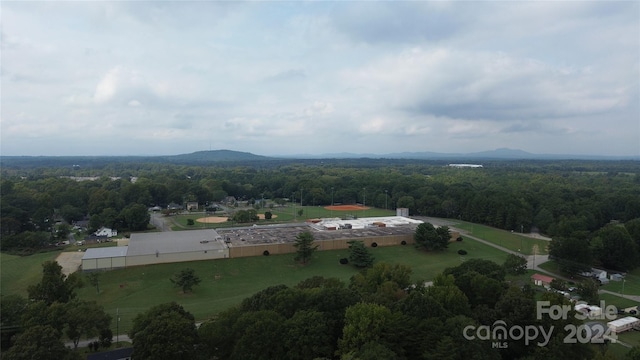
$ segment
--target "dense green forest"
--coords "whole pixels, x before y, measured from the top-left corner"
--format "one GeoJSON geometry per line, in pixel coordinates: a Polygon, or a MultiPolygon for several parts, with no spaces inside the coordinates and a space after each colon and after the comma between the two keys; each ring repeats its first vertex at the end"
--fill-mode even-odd
{"type": "MultiPolygon", "coordinates": [[[[640,265],[640,163],[628,161],[487,161],[482,168],[451,168],[440,162],[374,159],[228,162],[202,165],[144,162],[101,162],[93,166],[3,166],[0,186],[1,250],[25,254],[43,249],[67,235],[71,222],[88,218],[91,230],[105,225],[123,231],[145,230],[149,222],[148,207],[196,201],[203,206],[223,201],[228,196],[250,203],[256,199],[271,199],[276,203],[293,200],[313,205],[362,203],[381,208],[409,207],[411,215],[453,218],[515,231],[537,231],[553,237],[549,251],[565,273],[577,273],[595,265],[625,271],[640,265]]],[[[132,335],[136,352],[143,358],[163,358],[145,352],[154,350],[142,347],[149,332],[138,330],[152,326],[181,329],[188,354],[197,347],[202,358],[336,358],[352,359],[469,358],[575,358],[590,358],[607,349],[561,343],[566,332],[557,332],[546,347],[528,346],[518,341],[505,348],[492,348],[489,342],[461,340],[467,326],[492,325],[499,318],[513,324],[562,328],[569,323],[535,319],[534,294],[529,288],[510,287],[505,281],[503,266],[479,259],[445,271],[430,288],[409,287],[410,268],[378,264],[353,277],[348,285],[332,279],[310,279],[293,288],[282,286],[265,289],[195,331],[193,317],[175,304],[154,308],[138,317],[132,335]],[[155,317],[173,322],[156,324],[155,317]]],[[[543,297],[559,305],[567,300],[550,292],[543,297]]],[[[27,306],[25,299],[12,298],[18,306],[27,306]]],[[[60,347],[60,358],[73,355],[60,347]]],[[[63,281],[54,268],[52,279],[63,281]]],[[[73,314],[60,305],[60,314],[73,314]]],[[[37,286],[29,296],[38,299],[37,286]]],[[[50,341],[58,344],[53,330],[50,341]]],[[[3,300],[3,307],[14,303],[3,300]]]]}
{"type": "MultiPolygon", "coordinates": [[[[267,198],[276,201],[293,200],[309,205],[347,204],[360,203],[381,208],[409,208],[412,216],[429,216],[453,218],[515,231],[537,231],[558,239],[551,255],[574,260],[573,245],[562,247],[559,243],[590,242],[590,253],[578,258],[580,264],[600,263],[604,266],[626,270],[638,263],[637,255],[640,244],[640,232],[634,224],[613,230],[602,230],[609,224],[625,224],[640,217],[640,166],[636,161],[488,161],[483,168],[453,168],[437,161],[370,159],[259,161],[252,165],[230,161],[212,163],[207,166],[128,161],[99,163],[95,166],[3,167],[0,188],[2,250],[35,249],[54,241],[69,230],[65,227],[53,230],[52,225],[57,219],[70,222],[88,218],[90,230],[108,226],[123,231],[145,230],[149,218],[146,209],[151,206],[195,201],[204,206],[232,196],[240,201],[267,198]],[[623,248],[622,254],[593,256],[594,252],[609,247],[623,248]],[[92,181],[78,181],[74,177],[93,177],[92,181]],[[622,241],[607,240],[622,237],[622,241]]],[[[585,266],[565,266],[576,271],[585,266]]]]}

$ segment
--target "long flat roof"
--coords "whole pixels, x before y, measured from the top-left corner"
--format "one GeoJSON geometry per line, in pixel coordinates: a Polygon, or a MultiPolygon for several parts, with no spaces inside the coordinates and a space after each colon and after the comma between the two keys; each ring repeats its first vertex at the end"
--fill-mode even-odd
{"type": "Polygon", "coordinates": [[[640,319],[633,317],[628,316],[630,317],[626,317],[612,321],[607,323],[608,326],[615,326],[617,327],[635,323],[640,321],[640,319]]]}
{"type": "Polygon", "coordinates": [[[316,241],[343,239],[352,239],[382,236],[407,235],[413,234],[416,228],[422,221],[396,216],[390,217],[374,217],[344,220],[338,218],[320,219],[316,222],[259,226],[228,228],[221,228],[217,229],[220,236],[232,247],[262,244],[291,243],[295,241],[298,234],[307,231],[311,232],[316,241]],[[343,226],[350,223],[350,229],[343,226]],[[381,222],[386,226],[379,226],[381,222]],[[373,224],[378,222],[378,226],[373,224]]]}
{"type": "Polygon", "coordinates": [[[173,253],[222,250],[226,248],[219,235],[215,229],[207,229],[205,230],[175,231],[148,233],[137,233],[131,234],[127,256],[134,256],[149,255],[159,253],[173,253]]]}
{"type": "Polygon", "coordinates": [[[127,255],[128,247],[126,246],[118,246],[114,247],[91,248],[87,249],[83,256],[82,260],[95,259],[115,257],[123,257],[127,255]]]}

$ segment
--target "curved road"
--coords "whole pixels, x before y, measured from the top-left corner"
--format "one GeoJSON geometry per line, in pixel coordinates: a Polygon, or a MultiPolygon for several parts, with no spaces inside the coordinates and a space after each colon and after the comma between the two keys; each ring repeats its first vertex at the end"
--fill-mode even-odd
{"type": "Polygon", "coordinates": [[[155,226],[158,229],[164,232],[167,231],[172,231],[171,226],[170,222],[169,224],[169,219],[166,217],[161,213],[160,213],[155,212],[151,214],[150,220],[151,224],[155,226]]]}
{"type": "MultiPolygon", "coordinates": [[[[539,267],[539,265],[548,261],[549,261],[549,255],[530,255],[525,257],[527,260],[527,268],[549,275],[556,278],[560,278],[566,281],[573,281],[576,279],[570,279],[548,271],[539,267]]],[[[465,235],[465,236],[487,245],[511,254],[522,256],[522,254],[492,243],[469,234],[466,230],[458,229],[451,226],[451,229],[465,235]]],[[[640,296],[634,295],[622,294],[606,290],[600,289],[598,293],[605,293],[625,298],[631,300],[640,302],[640,296]]]]}

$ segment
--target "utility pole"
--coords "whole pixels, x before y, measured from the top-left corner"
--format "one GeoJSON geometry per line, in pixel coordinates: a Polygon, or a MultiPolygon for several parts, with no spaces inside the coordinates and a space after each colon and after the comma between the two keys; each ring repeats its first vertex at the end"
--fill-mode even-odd
{"type": "Polygon", "coordinates": [[[388,190],[385,190],[385,210],[387,210],[388,209],[387,204],[388,190]]]}
{"type": "Polygon", "coordinates": [[[118,345],[119,339],[119,324],[120,320],[119,313],[119,308],[117,308],[116,321],[117,326],[116,335],[116,346],[120,346],[118,345]]]}

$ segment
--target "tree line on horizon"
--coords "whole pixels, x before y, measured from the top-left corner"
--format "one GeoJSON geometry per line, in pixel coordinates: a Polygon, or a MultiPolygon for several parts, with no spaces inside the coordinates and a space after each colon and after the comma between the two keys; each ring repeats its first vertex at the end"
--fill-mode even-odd
{"type": "MultiPolygon", "coordinates": [[[[265,198],[281,203],[286,199],[309,205],[318,205],[364,203],[368,206],[391,209],[409,207],[411,215],[453,218],[503,229],[528,232],[533,230],[558,239],[572,238],[593,244],[591,252],[610,247],[601,245],[601,229],[612,223],[625,224],[640,217],[640,175],[636,164],[624,162],[496,162],[493,166],[480,169],[456,169],[419,162],[386,162],[382,165],[364,160],[360,163],[347,162],[340,166],[317,162],[312,165],[292,163],[269,167],[225,166],[200,166],[118,163],[94,170],[92,174],[103,176],[94,181],[77,181],[63,177],[74,170],[55,168],[39,168],[18,172],[14,169],[4,170],[0,188],[0,227],[2,234],[1,250],[28,253],[58,240],[69,228],[54,228],[54,220],[63,220],[67,223],[88,218],[90,231],[105,226],[124,231],[145,230],[149,221],[147,210],[149,206],[196,201],[203,206],[220,201],[229,196],[249,202],[265,198]],[[123,178],[114,180],[106,175],[117,175],[123,178]],[[136,177],[135,183],[129,180],[131,175],[136,177]]],[[[640,234],[623,226],[619,226],[625,240],[617,247],[640,249],[640,234]]],[[[607,265],[618,263],[615,257],[592,260],[607,265]]]]}

